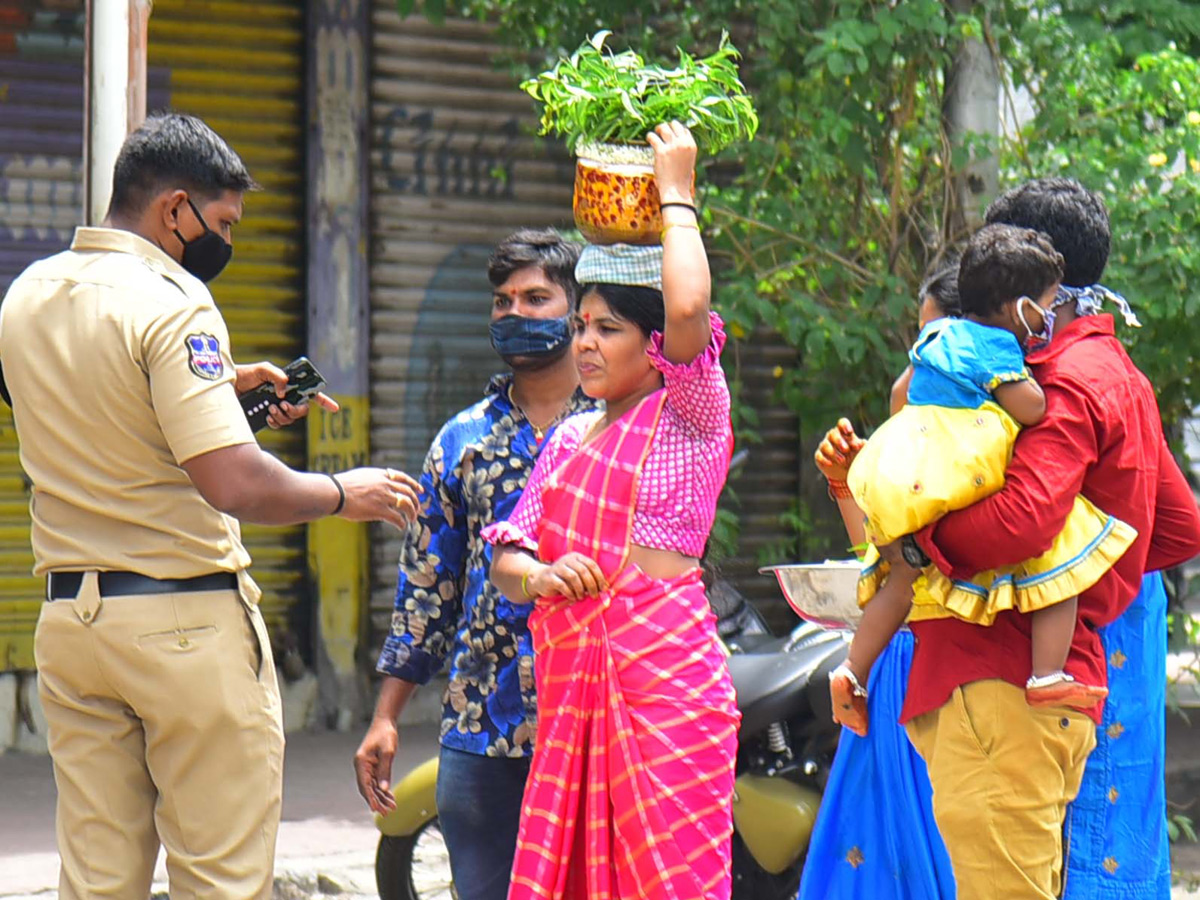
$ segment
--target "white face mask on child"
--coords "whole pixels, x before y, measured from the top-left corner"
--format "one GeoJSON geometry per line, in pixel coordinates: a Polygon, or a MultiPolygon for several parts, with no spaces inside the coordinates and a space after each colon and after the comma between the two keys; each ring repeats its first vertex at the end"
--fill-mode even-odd
{"type": "Polygon", "coordinates": [[[1039,306],[1030,298],[1022,295],[1017,302],[1017,314],[1027,333],[1026,346],[1031,349],[1050,342],[1053,336],[1054,326],[1056,315],[1053,309],[1047,309],[1039,306]],[[1027,303],[1035,308],[1043,317],[1042,332],[1034,332],[1024,314],[1024,307],[1027,303]]]}

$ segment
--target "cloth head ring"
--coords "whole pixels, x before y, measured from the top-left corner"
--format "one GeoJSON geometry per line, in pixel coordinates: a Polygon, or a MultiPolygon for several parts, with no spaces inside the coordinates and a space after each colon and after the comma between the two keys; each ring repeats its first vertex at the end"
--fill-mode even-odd
{"type": "Polygon", "coordinates": [[[581,285],[604,283],[647,287],[662,291],[662,272],[663,250],[662,245],[632,245],[619,243],[610,245],[585,245],[575,269],[576,281],[581,285]]]}

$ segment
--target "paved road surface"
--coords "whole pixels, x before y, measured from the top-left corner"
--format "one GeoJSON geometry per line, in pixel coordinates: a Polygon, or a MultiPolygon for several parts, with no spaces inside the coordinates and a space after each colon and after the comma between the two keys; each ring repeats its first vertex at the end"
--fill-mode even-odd
{"type": "MultiPolygon", "coordinates": [[[[289,734],[285,762],[283,813],[277,852],[277,874],[286,880],[279,893],[290,898],[306,893],[318,895],[317,876],[326,876],[321,884],[336,896],[335,883],[349,889],[339,894],[344,899],[374,896],[373,858],[379,834],[354,784],[352,756],[362,735],[358,731],[344,734],[330,732],[289,734]]],[[[54,784],[49,758],[12,753],[0,755],[0,898],[50,900],[56,895],[57,873],[54,827],[54,784]]],[[[401,748],[393,771],[396,778],[437,752],[437,726],[409,726],[401,732],[401,748]]],[[[160,859],[154,889],[166,889],[165,870],[160,859]]]]}
{"type": "MultiPolygon", "coordinates": [[[[367,900],[375,897],[373,863],[378,836],[370,815],[355,790],[351,760],[361,735],[358,731],[346,734],[328,732],[289,734],[286,758],[283,815],[277,851],[277,899],[288,900],[303,897],[336,897],[340,900],[367,900]]],[[[49,758],[10,753],[0,756],[0,899],[5,900],[54,900],[57,874],[53,818],[54,788],[49,758]]],[[[410,726],[402,731],[401,748],[394,773],[397,778],[436,752],[436,726],[410,726]]],[[[1200,872],[1200,845],[1183,846],[1176,863],[1187,871],[1200,872]]],[[[1172,900],[1200,900],[1200,891],[1177,886],[1172,900]]],[[[156,892],[166,890],[165,872],[160,861],[155,883],[156,892]]]]}

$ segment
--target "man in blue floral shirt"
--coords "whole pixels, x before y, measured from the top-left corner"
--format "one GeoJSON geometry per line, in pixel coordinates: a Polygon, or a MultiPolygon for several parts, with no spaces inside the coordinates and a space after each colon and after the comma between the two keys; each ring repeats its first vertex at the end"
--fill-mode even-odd
{"type": "Polygon", "coordinates": [[[484,526],[506,519],[515,506],[547,434],[567,415],[593,406],[580,390],[571,347],[570,316],[580,290],[573,275],[580,248],[551,230],[521,230],[496,247],[487,266],[493,294],[490,330],[493,346],[513,372],[493,377],[482,400],[448,420],[434,441],[423,465],[421,514],[407,533],[400,563],[394,616],[376,669],[385,675],[372,724],[355,757],[359,788],[373,810],[384,813],[395,804],[390,791],[390,769],[399,738],[395,721],[411,694],[451,660],[442,721],[437,803],[458,897],[463,900],[505,900],[536,725],[532,648],[527,623],[529,604],[512,604],[489,582],[491,547],[479,537],[484,526]]]}

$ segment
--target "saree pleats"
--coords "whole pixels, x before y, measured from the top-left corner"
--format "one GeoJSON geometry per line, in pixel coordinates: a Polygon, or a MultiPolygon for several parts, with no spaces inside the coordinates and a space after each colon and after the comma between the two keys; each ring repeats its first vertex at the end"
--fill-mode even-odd
{"type": "Polygon", "coordinates": [[[538,607],[529,619],[535,644],[540,716],[537,748],[525,797],[510,897],[564,900],[697,900],[729,897],[731,809],[738,714],[730,678],[697,569],[669,582],[649,578],[633,565],[623,570],[606,593],[597,599],[538,607]]]}

